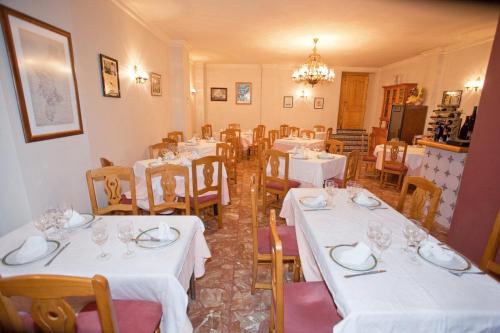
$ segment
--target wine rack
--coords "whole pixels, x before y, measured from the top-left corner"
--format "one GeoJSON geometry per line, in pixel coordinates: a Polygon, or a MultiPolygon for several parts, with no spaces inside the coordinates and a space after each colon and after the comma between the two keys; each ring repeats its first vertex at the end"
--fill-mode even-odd
{"type": "Polygon", "coordinates": [[[454,106],[437,105],[437,109],[433,110],[434,115],[430,116],[430,120],[427,125],[426,132],[426,138],[434,139],[435,132],[437,127],[441,124],[444,126],[448,127],[448,137],[454,138],[458,137],[460,129],[461,123],[461,115],[463,111],[454,106]]]}

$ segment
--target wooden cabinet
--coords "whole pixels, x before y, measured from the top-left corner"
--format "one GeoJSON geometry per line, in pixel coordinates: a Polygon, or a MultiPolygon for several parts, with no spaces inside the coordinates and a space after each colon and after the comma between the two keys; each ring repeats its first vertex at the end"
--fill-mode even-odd
{"type": "Polygon", "coordinates": [[[403,84],[392,85],[383,87],[384,91],[382,108],[379,123],[379,127],[387,128],[391,118],[391,112],[394,105],[404,105],[409,95],[411,89],[415,88],[418,85],[415,83],[401,83],[403,84]]]}
{"type": "Polygon", "coordinates": [[[427,106],[419,105],[420,106],[410,105],[394,105],[391,114],[391,119],[389,124],[387,141],[397,137],[400,141],[404,141],[411,145],[415,135],[422,135],[424,131],[425,123],[427,112],[427,106]]]}

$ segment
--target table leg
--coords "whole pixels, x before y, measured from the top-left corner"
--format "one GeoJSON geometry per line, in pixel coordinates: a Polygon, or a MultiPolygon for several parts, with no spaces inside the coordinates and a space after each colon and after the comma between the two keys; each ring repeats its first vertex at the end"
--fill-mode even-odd
{"type": "Polygon", "coordinates": [[[196,295],[195,280],[194,271],[190,279],[190,284],[188,292],[189,295],[192,300],[196,300],[196,295]]]}

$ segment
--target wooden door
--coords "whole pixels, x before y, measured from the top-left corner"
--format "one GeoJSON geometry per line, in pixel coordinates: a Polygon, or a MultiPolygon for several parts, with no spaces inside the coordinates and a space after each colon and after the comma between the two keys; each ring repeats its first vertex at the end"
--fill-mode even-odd
{"type": "Polygon", "coordinates": [[[368,73],[348,73],[344,72],[342,75],[340,101],[338,119],[338,128],[343,129],[363,129],[366,100],[369,77],[368,73]]]}

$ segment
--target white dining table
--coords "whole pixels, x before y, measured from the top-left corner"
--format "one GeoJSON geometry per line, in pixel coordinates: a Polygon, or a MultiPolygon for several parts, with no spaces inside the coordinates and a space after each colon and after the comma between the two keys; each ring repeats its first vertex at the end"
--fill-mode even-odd
{"type": "MultiPolygon", "coordinates": [[[[161,326],[161,332],[192,332],[193,328],[187,315],[188,298],[187,293],[191,276],[200,277],[205,273],[205,262],[211,255],[204,236],[204,225],[198,217],[194,216],[102,216],[102,222],[108,226],[109,238],[103,249],[112,256],[107,260],[103,261],[96,259],[101,249],[91,241],[91,229],[78,229],[69,233],[69,244],[48,267],[43,266],[52,256],[36,262],[20,266],[8,266],[0,263],[0,275],[4,277],[28,274],[55,274],[71,276],[92,277],[97,274],[105,276],[109,283],[112,298],[118,300],[145,300],[161,303],[163,311],[161,326]],[[126,249],[124,245],[117,237],[117,224],[124,220],[133,221],[136,235],[139,228],[146,229],[156,227],[163,221],[180,231],[179,239],[167,247],[155,249],[147,249],[132,245],[135,255],[127,259],[121,258],[126,249]]],[[[31,222],[0,238],[0,253],[2,257],[12,250],[20,246],[27,236],[40,235],[31,222]]]]}
{"type": "MultiPolygon", "coordinates": [[[[408,168],[407,175],[412,176],[419,176],[424,156],[425,147],[421,146],[415,146],[409,145],[407,149],[405,164],[408,168]]],[[[381,170],[382,168],[383,153],[384,145],[382,144],[376,146],[374,150],[374,154],[377,158],[375,166],[377,170],[381,170]]],[[[403,156],[403,152],[401,149],[398,155],[398,160],[401,161],[403,156]]],[[[387,148],[386,156],[386,160],[390,160],[390,152],[387,148]]]]}
{"type": "Polygon", "coordinates": [[[316,139],[308,139],[296,137],[287,137],[285,138],[281,138],[276,140],[273,145],[273,149],[279,150],[285,152],[289,151],[295,147],[301,147],[313,149],[315,148],[324,149],[324,140],[316,139]]]}
{"type": "MultiPolygon", "coordinates": [[[[401,250],[407,244],[402,232],[405,223],[409,223],[404,216],[382,202],[387,209],[370,210],[356,205],[347,200],[347,190],[338,190],[334,197],[332,210],[305,211],[299,201],[300,197],[326,194],[323,189],[292,189],[288,193],[284,201],[280,216],[286,219],[288,225],[295,225],[302,268],[306,281],[325,281],[343,320],[333,327],[333,333],[373,332],[500,332],[500,284],[488,275],[467,274],[460,277],[455,276],[445,269],[433,265],[417,257],[417,263],[412,263],[406,253],[401,250]],[[376,269],[385,269],[385,273],[376,274],[347,279],[343,276],[354,272],[336,264],[330,257],[330,248],[325,247],[343,244],[351,244],[362,241],[369,244],[366,234],[369,221],[378,221],[392,231],[392,244],[383,254],[383,262],[379,263],[376,269]]],[[[473,264],[472,270],[478,270],[473,264]]],[[[437,241],[430,236],[431,241],[437,241]]]]}
{"type": "Polygon", "coordinates": [[[182,142],[178,143],[178,150],[182,152],[197,152],[200,157],[211,156],[216,156],[216,145],[218,141],[212,142],[208,140],[201,139],[194,143],[186,142],[182,142]]]}

